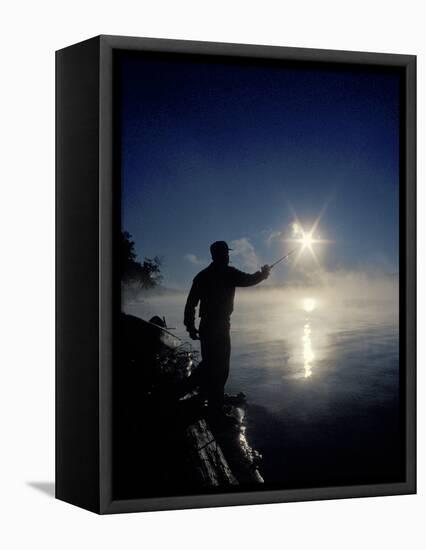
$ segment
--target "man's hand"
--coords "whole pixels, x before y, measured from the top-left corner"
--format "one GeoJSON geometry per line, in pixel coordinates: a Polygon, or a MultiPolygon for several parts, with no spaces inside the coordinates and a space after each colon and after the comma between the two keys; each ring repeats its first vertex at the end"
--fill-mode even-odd
{"type": "Polygon", "coordinates": [[[197,330],[194,328],[188,330],[189,335],[192,340],[199,340],[199,335],[198,330],[197,330]]]}
{"type": "Polygon", "coordinates": [[[265,279],[269,277],[271,269],[271,267],[270,266],[266,264],[267,265],[262,266],[261,271],[264,276],[265,279]]]}

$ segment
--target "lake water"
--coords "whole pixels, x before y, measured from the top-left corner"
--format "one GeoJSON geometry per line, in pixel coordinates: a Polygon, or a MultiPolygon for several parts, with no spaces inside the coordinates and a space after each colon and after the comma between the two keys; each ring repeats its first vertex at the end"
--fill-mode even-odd
{"type": "MultiPolygon", "coordinates": [[[[260,290],[256,289],[238,290],[231,325],[232,351],[230,376],[225,390],[229,393],[245,392],[248,401],[247,437],[251,445],[264,455],[260,468],[267,486],[288,488],[387,482],[401,479],[403,463],[401,445],[401,426],[399,394],[399,360],[397,288],[393,283],[386,292],[362,292],[369,298],[358,299],[355,292],[314,289],[260,290]]],[[[182,322],[185,294],[149,298],[140,303],[127,303],[125,312],[147,319],[154,315],[165,315],[168,324],[178,336],[188,341],[182,322]]]]}

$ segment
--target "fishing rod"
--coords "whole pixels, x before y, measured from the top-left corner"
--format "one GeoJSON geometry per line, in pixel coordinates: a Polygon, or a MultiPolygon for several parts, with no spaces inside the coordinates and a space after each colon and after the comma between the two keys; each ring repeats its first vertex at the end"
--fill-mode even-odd
{"type": "Polygon", "coordinates": [[[297,249],[299,247],[296,247],[293,249],[288,253],[284,256],[279,259],[269,266],[270,268],[271,269],[279,263],[283,261],[293,254],[297,249]]]}

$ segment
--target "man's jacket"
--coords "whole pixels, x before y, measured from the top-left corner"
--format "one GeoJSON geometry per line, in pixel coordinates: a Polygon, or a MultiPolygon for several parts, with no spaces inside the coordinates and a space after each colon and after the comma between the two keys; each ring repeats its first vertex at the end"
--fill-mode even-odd
{"type": "Polygon", "coordinates": [[[200,304],[199,315],[203,321],[228,320],[233,311],[235,291],[235,287],[246,287],[256,285],[266,278],[265,274],[260,271],[253,274],[245,273],[233,267],[218,265],[212,262],[208,267],[196,275],[186,302],[184,318],[184,323],[188,330],[194,329],[195,319],[195,310],[198,304],[200,304]]]}

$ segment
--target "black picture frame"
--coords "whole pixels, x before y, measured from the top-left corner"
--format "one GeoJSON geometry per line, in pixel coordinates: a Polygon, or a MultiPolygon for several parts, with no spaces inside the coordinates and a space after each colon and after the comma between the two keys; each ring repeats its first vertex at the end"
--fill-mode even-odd
{"type": "Polygon", "coordinates": [[[340,51],[110,36],[102,35],[56,52],[56,497],[100,514],[263,503],[405,494],[416,493],[416,56],[408,55],[340,51]],[[403,76],[402,102],[404,111],[400,157],[400,358],[405,367],[400,386],[403,396],[405,423],[405,481],[399,483],[353,486],[247,492],[117,500],[112,497],[112,416],[111,412],[114,316],[118,296],[114,292],[114,230],[117,197],[113,134],[115,125],[113,73],[114,52],[120,50],[189,54],[298,62],[397,68],[403,76]]]}

